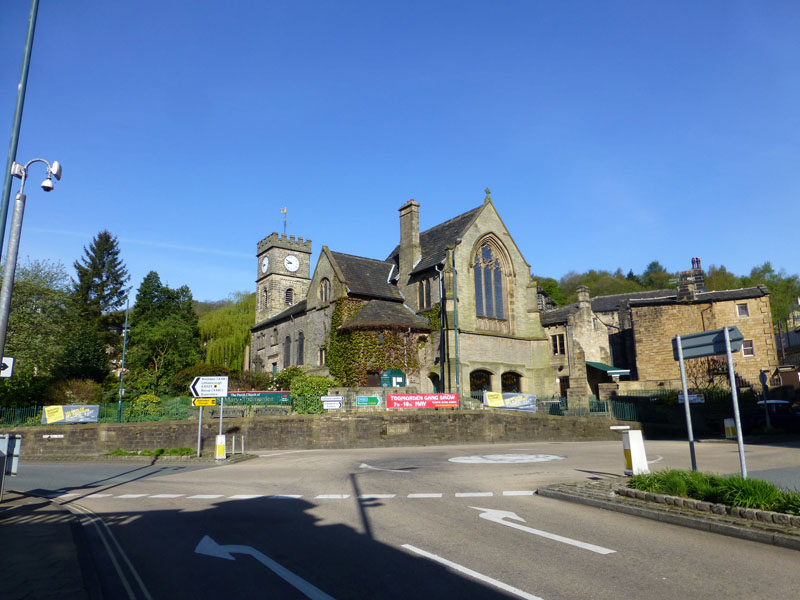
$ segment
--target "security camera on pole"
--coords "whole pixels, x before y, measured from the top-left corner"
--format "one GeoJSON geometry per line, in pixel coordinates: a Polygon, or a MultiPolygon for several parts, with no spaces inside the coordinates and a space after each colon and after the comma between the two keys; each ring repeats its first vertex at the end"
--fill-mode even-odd
{"type": "Polygon", "coordinates": [[[5,346],[11,299],[17,262],[26,197],[24,193],[24,188],[30,166],[35,163],[40,162],[47,166],[47,176],[41,185],[42,189],[47,192],[52,191],[54,187],[52,179],[61,180],[62,168],[59,162],[55,161],[51,164],[44,159],[36,158],[23,165],[16,162],[12,163],[10,173],[21,180],[20,189],[16,196],[13,211],[12,221],[7,253],[3,275],[2,289],[0,289],[0,356],[2,358],[5,346]]]}

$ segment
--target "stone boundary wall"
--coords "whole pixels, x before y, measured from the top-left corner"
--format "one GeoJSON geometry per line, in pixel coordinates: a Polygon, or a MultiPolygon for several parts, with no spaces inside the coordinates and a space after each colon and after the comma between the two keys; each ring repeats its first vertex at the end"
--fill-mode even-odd
{"type": "MultiPolygon", "coordinates": [[[[264,450],[368,448],[480,443],[595,440],[619,440],[619,434],[610,430],[609,426],[621,423],[602,417],[574,417],[480,410],[476,411],[447,411],[391,412],[330,415],[298,415],[223,419],[223,434],[244,436],[246,451],[264,450]]],[[[2,431],[22,434],[21,456],[99,456],[120,448],[124,450],[189,447],[197,448],[198,421],[157,422],[60,425],[16,428],[2,431]]],[[[203,420],[202,435],[204,453],[212,452],[215,437],[219,432],[219,420],[203,420]]]]}

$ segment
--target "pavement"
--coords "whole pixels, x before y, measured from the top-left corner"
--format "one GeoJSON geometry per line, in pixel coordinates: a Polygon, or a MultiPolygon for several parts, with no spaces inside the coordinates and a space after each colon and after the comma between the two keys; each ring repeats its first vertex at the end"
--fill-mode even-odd
{"type": "Polygon", "coordinates": [[[24,599],[39,600],[59,599],[70,600],[101,598],[98,585],[89,564],[89,554],[80,522],[67,508],[46,498],[28,495],[13,491],[5,491],[0,506],[0,546],[3,550],[3,557],[0,563],[0,597],[10,600],[24,599]]]}
{"type": "MultiPolygon", "coordinates": [[[[98,599],[104,598],[90,556],[83,526],[76,515],[58,501],[14,491],[6,491],[0,504],[0,548],[4,548],[3,559],[0,563],[0,597],[10,600],[98,599]]],[[[728,507],[657,494],[647,494],[627,488],[627,476],[542,486],[536,491],[540,496],[568,501],[753,541],[800,550],[800,516],[791,516],[765,511],[732,509],[728,507]]]]}

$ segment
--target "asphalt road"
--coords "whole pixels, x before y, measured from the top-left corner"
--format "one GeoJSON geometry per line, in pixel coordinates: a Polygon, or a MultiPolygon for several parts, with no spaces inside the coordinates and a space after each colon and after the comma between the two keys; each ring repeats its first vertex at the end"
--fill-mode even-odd
{"type": "MultiPolygon", "coordinates": [[[[94,528],[95,561],[110,597],[151,598],[538,598],[549,599],[645,597],[649,600],[683,598],[794,598],[800,586],[797,552],[535,496],[536,487],[550,483],[622,475],[622,450],[619,442],[585,442],[327,451],[263,452],[259,458],[227,466],[207,468],[144,466],[23,464],[12,488],[50,490],[77,511],[89,511],[103,519],[86,525],[94,528]]],[[[748,446],[746,454],[750,474],[800,469],[800,448],[787,446],[748,446]]],[[[697,444],[699,469],[727,473],[740,469],[735,443],[697,444]]],[[[648,442],[646,448],[653,468],[690,466],[687,443],[648,442]]]]}

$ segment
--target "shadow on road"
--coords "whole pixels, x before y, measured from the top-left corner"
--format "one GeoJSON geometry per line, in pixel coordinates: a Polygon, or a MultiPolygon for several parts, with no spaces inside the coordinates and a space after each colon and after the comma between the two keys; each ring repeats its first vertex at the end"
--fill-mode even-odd
{"type": "MultiPolygon", "coordinates": [[[[260,557],[266,557],[334,598],[383,599],[497,599],[514,597],[468,576],[460,574],[427,558],[417,556],[402,548],[380,542],[373,537],[366,511],[381,510],[383,503],[374,500],[359,505],[365,534],[343,524],[323,522],[312,513],[318,505],[299,499],[265,497],[254,499],[224,501],[200,510],[182,508],[105,513],[101,515],[135,567],[153,598],[190,599],[217,597],[270,598],[301,598],[305,596],[273,572],[260,557]],[[222,548],[218,556],[197,553],[198,546],[208,536],[212,541],[211,548],[222,548]]],[[[409,539],[402,542],[422,546],[425,541],[409,539]]],[[[481,564],[464,565],[480,573],[481,564]]],[[[101,554],[95,553],[95,560],[108,562],[101,554]]],[[[520,560],[509,555],[509,561],[520,560]]]]}

